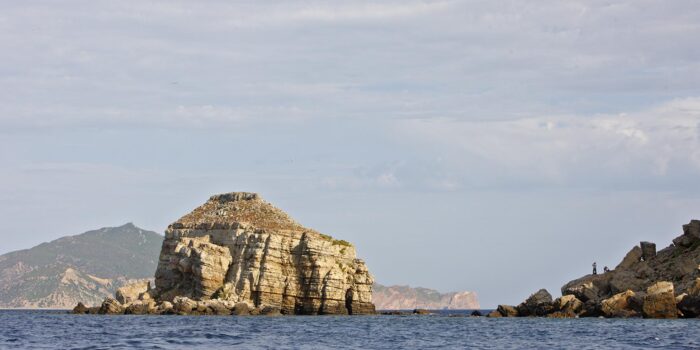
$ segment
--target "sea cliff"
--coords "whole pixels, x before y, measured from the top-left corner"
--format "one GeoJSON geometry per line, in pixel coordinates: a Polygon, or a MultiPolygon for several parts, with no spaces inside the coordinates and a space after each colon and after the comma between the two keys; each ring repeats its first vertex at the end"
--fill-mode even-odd
{"type": "Polygon", "coordinates": [[[281,210],[268,203],[255,193],[236,192],[212,196],[208,201],[170,225],[166,230],[155,276],[155,285],[141,284],[124,287],[118,291],[117,298],[107,298],[98,309],[79,305],[75,311],[80,314],[93,312],[115,314],[126,313],[231,314],[252,313],[275,314],[373,314],[375,309],[372,299],[373,278],[362,260],[357,258],[354,246],[347,241],[339,240],[300,225],[281,210]]]}

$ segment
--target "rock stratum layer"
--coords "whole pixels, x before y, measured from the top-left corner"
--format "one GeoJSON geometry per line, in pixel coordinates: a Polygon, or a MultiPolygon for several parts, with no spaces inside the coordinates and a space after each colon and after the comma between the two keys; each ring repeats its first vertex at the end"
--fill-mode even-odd
{"type": "Polygon", "coordinates": [[[407,286],[385,286],[375,283],[373,287],[373,301],[378,310],[410,310],[417,309],[440,310],[453,310],[480,309],[478,297],[475,292],[466,291],[445,293],[441,293],[436,290],[418,287],[414,288],[407,286]]]}
{"type": "Polygon", "coordinates": [[[655,243],[642,242],[630,250],[614,270],[600,274],[587,275],[569,282],[561,288],[562,297],[554,300],[546,290],[540,290],[518,306],[499,305],[498,309],[489,315],[495,317],[528,316],[566,317],[617,317],[674,318],[680,317],[693,318],[700,317],[700,220],[692,220],[689,224],[683,225],[683,234],[673,239],[673,244],[657,252],[655,243]]]}
{"type": "Polygon", "coordinates": [[[238,192],[213,196],[205,203],[169,226],[163,243],[155,276],[155,287],[140,285],[123,289],[119,300],[108,298],[98,310],[90,310],[79,304],[76,312],[131,313],[232,314],[237,309],[256,310],[260,313],[305,314],[372,314],[376,311],[371,299],[373,279],[363,261],[356,258],[355,248],[349,243],[304,227],[293,220],[284,212],[265,201],[258,194],[238,192]]]}

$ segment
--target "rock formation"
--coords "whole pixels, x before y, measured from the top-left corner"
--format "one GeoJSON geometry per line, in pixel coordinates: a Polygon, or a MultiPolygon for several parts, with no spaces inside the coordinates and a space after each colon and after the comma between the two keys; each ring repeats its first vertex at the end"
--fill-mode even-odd
{"type": "Polygon", "coordinates": [[[163,243],[155,276],[155,287],[151,289],[140,286],[130,286],[121,290],[120,299],[106,299],[99,312],[104,313],[137,313],[218,314],[248,313],[253,314],[372,314],[376,311],[371,299],[373,279],[363,261],[356,258],[355,249],[349,242],[336,239],[300,225],[283,212],[253,193],[236,192],[213,196],[205,203],[169,226],[163,243]]]}
{"type": "Polygon", "coordinates": [[[373,287],[373,301],[378,310],[404,310],[423,309],[436,310],[445,309],[449,310],[480,309],[477,293],[469,291],[442,293],[432,289],[424,288],[414,288],[406,286],[385,286],[375,283],[373,287]]]}
{"type": "Polygon", "coordinates": [[[561,289],[563,297],[550,303],[545,294],[541,291],[530,297],[527,301],[515,308],[517,312],[512,312],[513,306],[500,305],[493,317],[533,316],[564,317],[634,317],[657,318],[698,317],[700,312],[700,220],[692,220],[689,224],[683,225],[683,234],[673,240],[673,244],[657,252],[655,243],[645,242],[632,248],[614,270],[602,274],[585,276],[565,284],[561,289]],[[566,307],[562,304],[565,297],[569,301],[581,306],[576,308],[566,307]]]}

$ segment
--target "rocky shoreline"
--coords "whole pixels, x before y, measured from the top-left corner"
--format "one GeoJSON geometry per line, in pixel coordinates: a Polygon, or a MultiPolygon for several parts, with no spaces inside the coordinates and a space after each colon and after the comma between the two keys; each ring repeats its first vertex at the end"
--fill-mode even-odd
{"type": "Polygon", "coordinates": [[[599,274],[585,276],[565,284],[561,289],[562,297],[554,299],[547,290],[542,289],[532,294],[523,302],[517,306],[501,305],[487,316],[492,317],[541,317],[564,318],[587,317],[626,318],[696,318],[700,316],[700,220],[692,220],[689,224],[683,225],[683,234],[673,240],[673,244],[657,253],[655,244],[648,242],[641,242],[639,246],[633,247],[615,269],[599,274]]]}

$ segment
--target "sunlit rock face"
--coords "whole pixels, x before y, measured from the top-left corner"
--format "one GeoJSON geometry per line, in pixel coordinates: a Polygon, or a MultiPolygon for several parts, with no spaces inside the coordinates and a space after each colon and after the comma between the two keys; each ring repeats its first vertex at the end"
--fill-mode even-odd
{"type": "Polygon", "coordinates": [[[163,243],[155,278],[155,289],[153,293],[159,301],[170,301],[179,296],[197,300],[218,299],[234,302],[246,302],[252,307],[278,307],[284,314],[369,314],[375,311],[372,302],[372,289],[373,279],[363,261],[356,258],[355,248],[349,243],[304,227],[290,218],[287,214],[265,201],[256,193],[235,192],[213,196],[205,203],[169,226],[163,243]]]}

